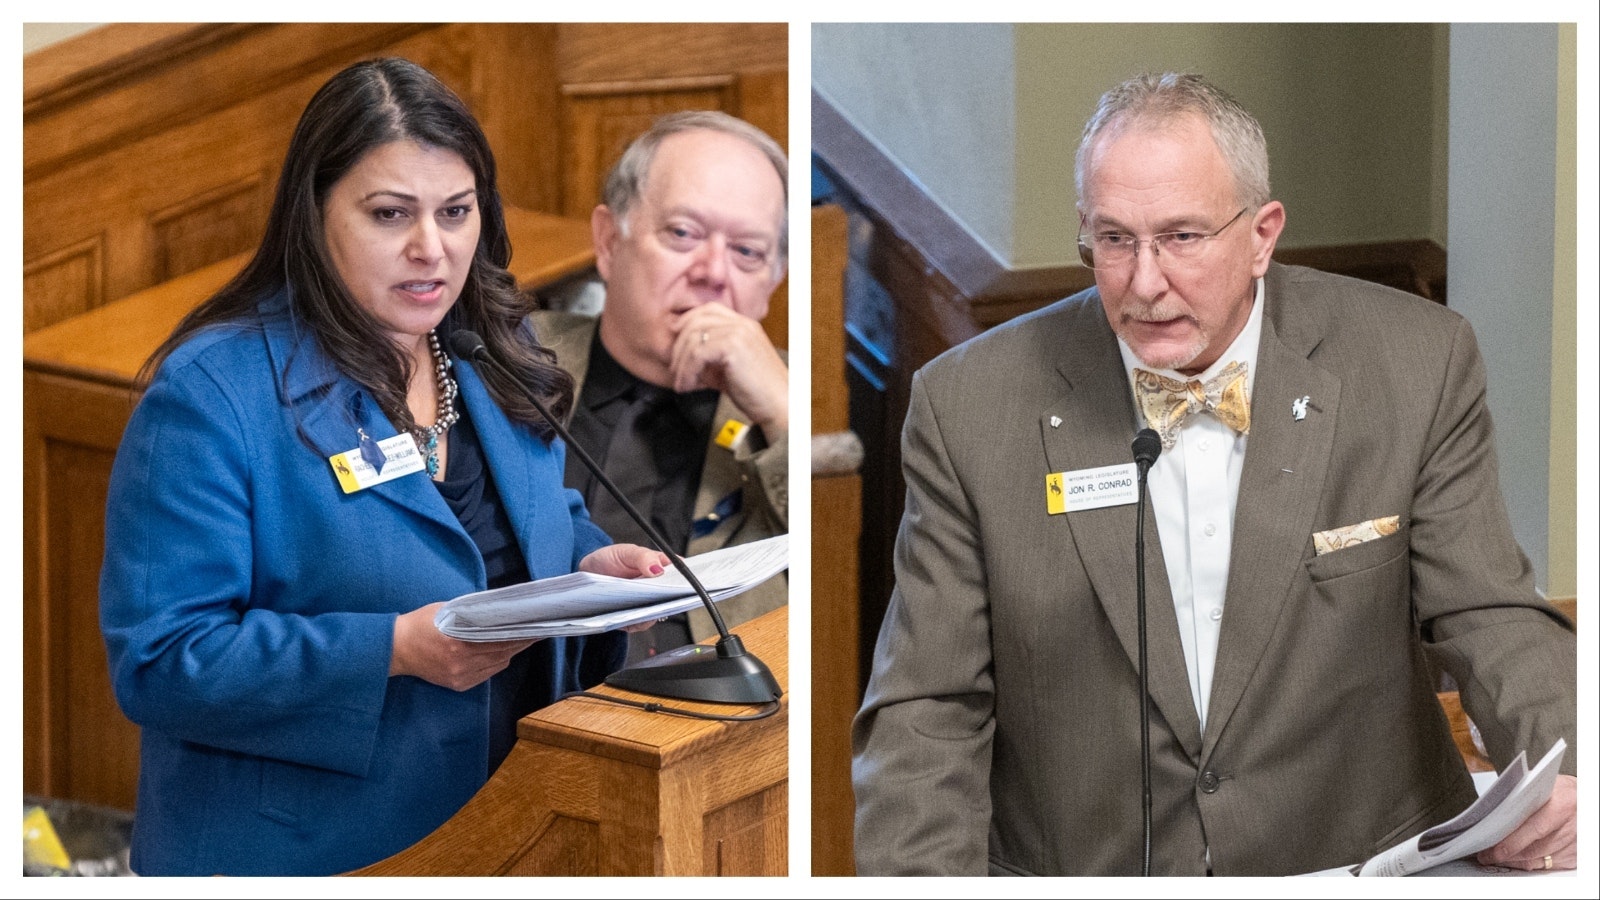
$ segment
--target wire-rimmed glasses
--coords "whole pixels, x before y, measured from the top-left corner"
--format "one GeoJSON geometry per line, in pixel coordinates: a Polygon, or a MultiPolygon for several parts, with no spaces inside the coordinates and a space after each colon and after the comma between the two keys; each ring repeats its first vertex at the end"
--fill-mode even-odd
{"type": "Polygon", "coordinates": [[[1159,266],[1164,262],[1182,265],[1197,263],[1203,256],[1211,239],[1216,237],[1241,218],[1249,206],[1243,208],[1224,224],[1212,232],[1188,231],[1177,231],[1158,234],[1146,239],[1139,239],[1125,232],[1107,231],[1086,235],[1080,232],[1077,241],[1080,258],[1085,265],[1093,269],[1113,269],[1128,266],[1136,259],[1141,244],[1150,244],[1159,266]]]}

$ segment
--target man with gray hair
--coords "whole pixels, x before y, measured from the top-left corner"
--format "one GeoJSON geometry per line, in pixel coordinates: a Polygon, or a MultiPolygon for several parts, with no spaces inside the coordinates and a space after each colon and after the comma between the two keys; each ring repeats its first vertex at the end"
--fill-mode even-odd
{"type": "Polygon", "coordinates": [[[1575,643],[1570,624],[1537,595],[1500,498],[1482,364],[1468,323],[1437,304],[1372,284],[1271,262],[1286,210],[1270,198],[1265,140],[1253,116],[1198,75],[1136,77],[1107,93],[1087,125],[1077,159],[1081,259],[1094,270],[1095,288],[1008,323],[946,353],[915,374],[903,441],[907,499],[896,550],[897,582],[854,733],[858,874],[1140,874],[1191,875],[1296,874],[1356,863],[1463,810],[1476,794],[1436,698],[1430,656],[1452,674],[1497,766],[1524,750],[1535,761],[1562,738],[1569,746],[1552,801],[1482,859],[1528,870],[1575,867],[1575,643]],[[1141,622],[1133,548],[1138,503],[1130,440],[1144,426],[1155,430],[1162,450],[1149,470],[1148,615],[1141,622]],[[1149,670],[1150,799],[1142,798],[1141,664],[1149,670]]]}
{"type": "MultiPolygon", "coordinates": [[[[603,200],[590,217],[598,271],[606,286],[599,317],[557,312],[534,313],[534,330],[578,382],[571,432],[678,553],[689,555],[785,533],[787,528],[788,375],[786,361],[762,328],[772,294],[784,276],[787,258],[787,159],[776,141],[749,123],[719,112],[686,112],[663,117],[627,148],[605,183],[603,200]]],[[[566,483],[582,492],[593,520],[616,540],[650,544],[648,537],[578,460],[568,455],[566,483]]],[[[700,609],[630,636],[630,662],[716,634],[708,614],[700,609]]],[[[774,579],[717,606],[730,626],[784,604],[787,579],[774,579]]]]}

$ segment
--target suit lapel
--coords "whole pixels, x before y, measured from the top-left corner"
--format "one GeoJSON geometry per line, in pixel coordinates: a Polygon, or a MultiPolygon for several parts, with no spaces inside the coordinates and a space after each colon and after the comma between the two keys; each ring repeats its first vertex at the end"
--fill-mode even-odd
{"type": "Polygon", "coordinates": [[[576,408],[576,398],[581,396],[588,367],[593,338],[598,326],[598,318],[576,314],[546,311],[533,313],[529,320],[539,343],[556,354],[556,363],[574,378],[574,404],[562,424],[570,423],[576,408]]]}
{"type": "Polygon", "coordinates": [[[565,492],[539,488],[542,482],[559,484],[562,474],[555,466],[553,452],[527,428],[512,423],[493,401],[471,362],[458,361],[454,370],[461,390],[461,399],[469,413],[501,503],[516,536],[531,578],[535,579],[569,573],[575,561],[555,549],[570,549],[570,545],[561,541],[539,540],[538,525],[559,521],[570,515],[564,504],[565,492]]]}
{"type": "MultiPolygon", "coordinates": [[[[1098,301],[1076,305],[1077,317],[1068,319],[1061,355],[1062,394],[1041,412],[1040,426],[1050,473],[1132,463],[1131,442],[1137,420],[1117,344],[1098,301]]],[[[1137,589],[1134,556],[1137,504],[1065,513],[1076,549],[1097,597],[1135,671],[1138,663],[1137,589]]],[[[1145,523],[1146,616],[1151,699],[1191,757],[1198,757],[1200,746],[1199,722],[1192,699],[1172,599],[1152,509],[1147,505],[1145,523]]]]}
{"type": "Polygon", "coordinates": [[[1307,359],[1320,340],[1321,329],[1284,297],[1282,270],[1274,266],[1268,277],[1265,311],[1252,400],[1251,428],[1237,499],[1224,622],[1219,639],[1205,742],[1207,752],[1215,746],[1252,679],[1269,675],[1259,671],[1260,661],[1272,637],[1296,573],[1300,570],[1323,488],[1337,420],[1341,387],[1339,379],[1307,359]],[[1296,400],[1310,396],[1307,417],[1296,421],[1291,409],[1296,400]]]}
{"type": "Polygon", "coordinates": [[[733,450],[717,445],[714,440],[730,420],[736,420],[748,426],[739,410],[726,395],[720,395],[714,416],[694,505],[692,522],[699,524],[714,515],[719,517],[713,530],[698,537],[691,537],[688,548],[689,555],[695,555],[726,546],[744,518],[742,503],[737,511],[728,512],[727,507],[733,494],[742,491],[742,475],[733,450]],[[717,510],[720,503],[725,510],[717,510]]]}
{"type": "MultiPolygon", "coordinates": [[[[378,443],[399,433],[364,389],[338,372],[309,332],[297,331],[289,317],[270,316],[263,323],[269,353],[280,378],[281,400],[294,411],[299,426],[324,457],[356,448],[359,443],[359,428],[378,443]]],[[[386,499],[457,534],[470,545],[470,540],[425,473],[418,472],[388,481],[359,491],[386,499]]],[[[330,469],[327,490],[340,491],[330,469]]]]}

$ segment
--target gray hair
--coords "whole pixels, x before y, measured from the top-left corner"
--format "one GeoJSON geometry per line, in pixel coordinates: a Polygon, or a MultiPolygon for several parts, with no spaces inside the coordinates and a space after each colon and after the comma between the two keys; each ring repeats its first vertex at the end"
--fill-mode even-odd
{"type": "Polygon", "coordinates": [[[1212,136],[1233,175],[1236,199],[1254,209],[1270,201],[1269,164],[1265,138],[1258,121],[1232,97],[1199,75],[1167,73],[1159,76],[1147,73],[1128,79],[1105,93],[1087,123],[1076,155],[1075,184],[1080,203],[1084,202],[1085,171],[1090,149],[1105,135],[1118,133],[1134,124],[1164,126],[1185,115],[1198,114],[1209,124],[1212,136]]]}
{"type": "Polygon", "coordinates": [[[787,182],[788,160],[781,146],[765,132],[745,121],[719,111],[690,111],[671,114],[658,118],[651,128],[632,142],[607,177],[602,191],[602,202],[612,211],[622,232],[626,235],[628,213],[643,193],[647,175],[656,152],[662,142],[672,135],[693,130],[705,130],[725,133],[744,140],[763,153],[776,171],[784,188],[783,216],[779,228],[778,267],[786,265],[788,244],[788,203],[787,182]]]}

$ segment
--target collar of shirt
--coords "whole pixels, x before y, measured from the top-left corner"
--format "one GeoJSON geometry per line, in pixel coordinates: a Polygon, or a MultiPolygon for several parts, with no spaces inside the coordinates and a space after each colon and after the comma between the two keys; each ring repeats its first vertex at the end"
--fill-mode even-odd
{"type": "MultiPolygon", "coordinates": [[[[1211,415],[1193,416],[1180,432],[1173,448],[1161,454],[1148,473],[1148,488],[1195,707],[1203,730],[1221,630],[1231,558],[1233,520],[1243,459],[1248,440],[1211,415]]],[[[1233,361],[1242,361],[1248,365],[1246,392],[1252,395],[1264,307],[1264,283],[1257,279],[1252,310],[1243,329],[1217,361],[1197,376],[1185,376],[1173,370],[1154,370],[1177,380],[1209,379],[1233,361]]],[[[1143,367],[1125,343],[1118,339],[1131,394],[1133,367],[1143,367]]]]}

